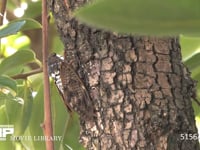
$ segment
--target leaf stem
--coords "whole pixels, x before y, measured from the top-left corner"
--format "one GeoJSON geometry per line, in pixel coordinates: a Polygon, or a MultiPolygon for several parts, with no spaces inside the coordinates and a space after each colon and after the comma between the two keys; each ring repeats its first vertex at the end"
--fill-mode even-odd
{"type": "Polygon", "coordinates": [[[39,69],[36,69],[27,73],[18,74],[11,77],[11,78],[16,79],[25,79],[29,76],[37,74],[42,72],[44,70],[41,68],[37,68],[39,69]]]}

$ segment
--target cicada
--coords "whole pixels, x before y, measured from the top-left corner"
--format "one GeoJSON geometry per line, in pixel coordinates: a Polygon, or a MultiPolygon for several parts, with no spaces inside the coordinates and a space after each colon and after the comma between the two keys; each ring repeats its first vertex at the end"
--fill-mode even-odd
{"type": "Polygon", "coordinates": [[[49,56],[48,61],[48,70],[49,74],[53,79],[58,90],[69,112],[76,111],[79,115],[79,116],[85,120],[89,120],[93,118],[95,116],[94,114],[92,101],[88,92],[79,76],[76,72],[71,64],[66,61],[60,56],[54,53],[49,56]]]}

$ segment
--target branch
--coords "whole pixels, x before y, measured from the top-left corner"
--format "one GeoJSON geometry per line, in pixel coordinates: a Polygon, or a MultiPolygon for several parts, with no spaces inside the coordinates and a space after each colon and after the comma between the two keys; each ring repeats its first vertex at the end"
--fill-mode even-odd
{"type": "Polygon", "coordinates": [[[44,70],[41,68],[37,68],[39,69],[36,69],[30,72],[16,75],[15,75],[10,78],[17,79],[25,79],[29,76],[37,74],[42,72],[44,70]]]}
{"type": "MultiPolygon", "coordinates": [[[[44,87],[44,115],[43,130],[45,136],[49,137],[53,137],[52,120],[51,108],[50,97],[49,79],[48,75],[47,64],[47,55],[48,50],[47,46],[48,38],[48,25],[47,4],[47,0],[42,0],[42,39],[43,43],[42,45],[43,63],[43,69],[44,87]]],[[[46,141],[46,150],[54,150],[54,144],[52,140],[46,141]]]]}

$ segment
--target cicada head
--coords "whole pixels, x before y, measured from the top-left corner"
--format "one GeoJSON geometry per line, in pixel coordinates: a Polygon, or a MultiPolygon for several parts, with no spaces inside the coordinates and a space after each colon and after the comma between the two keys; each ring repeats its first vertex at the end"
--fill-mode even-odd
{"type": "Polygon", "coordinates": [[[53,78],[55,78],[56,74],[59,74],[60,70],[61,63],[64,61],[64,58],[61,56],[55,53],[52,53],[48,58],[48,71],[49,75],[53,78]]]}

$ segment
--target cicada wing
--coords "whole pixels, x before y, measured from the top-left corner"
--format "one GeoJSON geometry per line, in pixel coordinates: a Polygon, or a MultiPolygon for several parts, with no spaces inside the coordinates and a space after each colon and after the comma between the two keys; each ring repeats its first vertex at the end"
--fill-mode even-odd
{"type": "Polygon", "coordinates": [[[90,113],[93,108],[92,102],[86,89],[83,83],[71,65],[65,62],[62,62],[60,71],[64,94],[65,99],[72,109],[78,112],[80,116],[84,116],[84,118],[91,118],[90,115],[95,112],[90,113]]]}

